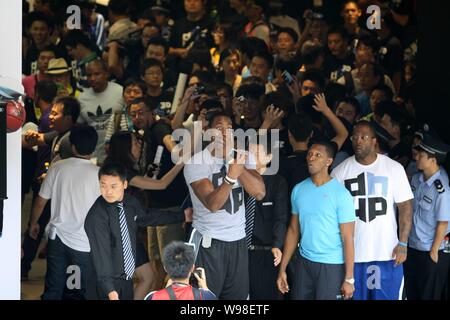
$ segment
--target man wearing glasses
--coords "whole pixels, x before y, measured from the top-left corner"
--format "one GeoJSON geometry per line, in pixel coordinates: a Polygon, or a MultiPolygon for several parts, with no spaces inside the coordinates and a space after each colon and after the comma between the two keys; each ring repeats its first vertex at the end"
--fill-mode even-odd
{"type": "MultiPolygon", "coordinates": [[[[143,149],[141,153],[143,158],[139,160],[141,174],[146,174],[149,167],[155,165],[155,157],[160,146],[163,147],[159,163],[159,173],[156,178],[159,179],[172,169],[174,165],[171,159],[171,152],[176,144],[172,139],[172,129],[169,122],[165,120],[156,120],[158,104],[148,98],[142,97],[132,101],[128,109],[128,113],[137,131],[142,133],[143,144],[142,145],[143,149]]],[[[162,268],[160,261],[164,247],[169,243],[175,240],[182,241],[185,237],[185,231],[181,223],[173,224],[155,227],[150,227],[147,229],[149,242],[149,252],[150,260],[158,263],[153,266],[163,273],[162,268]]],[[[178,212],[180,207],[189,192],[182,174],[179,174],[166,190],[156,191],[148,191],[148,203],[149,207],[178,212]]],[[[160,278],[165,278],[162,273],[160,278]]]]}
{"type": "Polygon", "coordinates": [[[355,290],[354,299],[361,300],[396,300],[401,299],[403,288],[403,270],[402,263],[407,259],[407,243],[412,223],[412,203],[413,195],[405,172],[401,164],[381,154],[376,153],[377,139],[373,125],[367,121],[360,121],[355,125],[351,139],[355,155],[346,160],[333,170],[331,175],[344,184],[353,196],[356,216],[355,237],[355,290]],[[396,206],[398,210],[399,227],[397,230],[396,206]]]}

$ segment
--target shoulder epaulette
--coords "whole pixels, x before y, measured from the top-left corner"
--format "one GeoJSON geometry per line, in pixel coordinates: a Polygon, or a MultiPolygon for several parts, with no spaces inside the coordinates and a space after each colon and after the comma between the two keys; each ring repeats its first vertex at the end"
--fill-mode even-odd
{"type": "Polygon", "coordinates": [[[434,182],[434,184],[438,192],[439,193],[443,193],[445,190],[443,185],[441,181],[439,180],[441,179],[436,179],[434,182]]]}

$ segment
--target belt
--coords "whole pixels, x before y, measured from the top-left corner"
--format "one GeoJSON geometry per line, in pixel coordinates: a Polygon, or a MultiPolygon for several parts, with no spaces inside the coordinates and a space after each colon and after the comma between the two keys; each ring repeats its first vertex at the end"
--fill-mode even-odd
{"type": "Polygon", "coordinates": [[[257,245],[250,245],[248,249],[251,251],[256,250],[264,250],[269,251],[273,248],[271,246],[257,245]]]}

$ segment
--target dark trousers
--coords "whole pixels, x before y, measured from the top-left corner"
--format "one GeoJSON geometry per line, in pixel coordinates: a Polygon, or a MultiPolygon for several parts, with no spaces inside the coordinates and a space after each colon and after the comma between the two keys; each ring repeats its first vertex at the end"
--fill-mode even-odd
{"type": "MultiPolygon", "coordinates": [[[[36,241],[29,236],[29,230],[25,231],[24,239],[22,244],[23,254],[24,254],[21,260],[21,274],[26,276],[31,268],[31,265],[36,256],[36,254],[43,236],[47,225],[50,219],[51,211],[51,200],[49,200],[44,208],[41,216],[38,221],[40,228],[36,241]]],[[[34,204],[34,200],[37,195],[37,191],[33,195],[32,207],[34,204]]]]}
{"type": "Polygon", "coordinates": [[[313,262],[301,256],[296,260],[295,267],[296,271],[294,285],[293,299],[298,300],[337,300],[341,294],[341,289],[345,276],[345,264],[328,264],[313,262]]]}
{"type": "Polygon", "coordinates": [[[278,275],[278,267],[274,267],[274,256],[270,250],[249,250],[249,271],[250,293],[250,300],[280,300],[282,297],[281,293],[278,291],[276,283],[278,275]]]}
{"type": "Polygon", "coordinates": [[[37,152],[26,148],[22,148],[22,162],[21,166],[22,188],[22,201],[25,194],[27,194],[32,186],[35,175],[37,163],[37,152]]]}
{"type": "Polygon", "coordinates": [[[93,269],[89,252],[83,252],[72,249],[63,243],[58,236],[53,240],[49,239],[48,243],[47,260],[47,269],[45,279],[45,288],[42,297],[43,300],[61,300],[69,294],[72,299],[83,300],[85,299],[87,280],[91,278],[93,269]]]}
{"type": "MultiPolygon", "coordinates": [[[[295,268],[296,264],[296,261],[301,258],[300,257],[299,251],[300,250],[296,249],[293,255],[286,268],[287,280],[289,288],[293,288],[294,286],[296,270],[295,268]]],[[[292,290],[289,290],[288,292],[283,295],[283,300],[295,300],[294,295],[292,290]]]]}
{"type": "Polygon", "coordinates": [[[249,290],[248,261],[248,253],[245,238],[240,240],[228,242],[212,239],[210,248],[204,248],[200,243],[200,246],[196,262],[196,267],[204,267],[206,276],[208,288],[220,299],[227,300],[244,300],[248,298],[249,290]]]}
{"type": "MultiPolygon", "coordinates": [[[[134,300],[134,293],[133,280],[128,280],[122,279],[116,278],[118,279],[114,279],[114,288],[117,292],[120,300],[134,300]]],[[[97,283],[95,274],[88,284],[86,299],[91,300],[109,300],[108,294],[103,291],[97,283]]]]}
{"type": "Polygon", "coordinates": [[[450,263],[450,253],[444,253],[441,249],[438,254],[438,263],[435,263],[430,257],[429,252],[416,250],[412,248],[408,248],[408,252],[407,259],[404,264],[404,274],[405,280],[406,298],[409,300],[440,300],[447,281],[450,263]]]}
{"type": "Polygon", "coordinates": [[[132,300],[134,299],[133,280],[117,279],[114,282],[114,284],[120,300],[132,300]]]}

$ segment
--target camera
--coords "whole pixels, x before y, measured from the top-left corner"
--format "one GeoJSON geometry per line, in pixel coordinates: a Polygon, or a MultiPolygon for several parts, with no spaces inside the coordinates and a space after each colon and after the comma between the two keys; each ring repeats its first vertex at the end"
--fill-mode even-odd
{"type": "MultiPolygon", "coordinates": [[[[119,56],[122,57],[128,56],[131,53],[136,50],[139,45],[141,40],[142,30],[138,29],[129,28],[128,30],[124,30],[115,36],[108,39],[108,42],[117,42],[119,45],[119,56]]],[[[108,52],[110,48],[106,47],[105,51],[108,52]]]]}
{"type": "Polygon", "coordinates": [[[197,84],[194,90],[193,95],[194,96],[198,96],[204,93],[205,93],[205,87],[202,85],[198,84],[198,86],[197,84]]]}
{"type": "Polygon", "coordinates": [[[246,98],[242,95],[238,97],[237,96],[237,100],[242,103],[246,101],[246,98]]]}
{"type": "Polygon", "coordinates": [[[192,273],[189,280],[190,285],[194,287],[198,288],[198,281],[195,277],[194,274],[196,274],[201,278],[202,278],[202,274],[201,270],[197,269],[195,269],[192,273]]]}
{"type": "Polygon", "coordinates": [[[290,73],[286,70],[284,70],[282,74],[282,77],[284,81],[287,85],[291,85],[294,81],[294,79],[290,73]]]}

